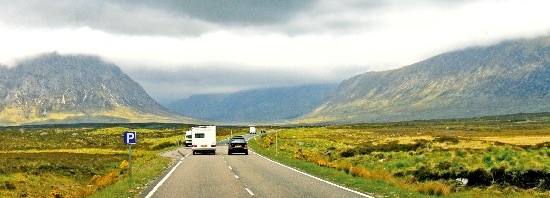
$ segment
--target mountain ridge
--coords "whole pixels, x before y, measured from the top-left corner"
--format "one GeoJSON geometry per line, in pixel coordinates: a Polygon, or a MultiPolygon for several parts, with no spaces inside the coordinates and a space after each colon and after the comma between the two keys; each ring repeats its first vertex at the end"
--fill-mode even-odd
{"type": "Polygon", "coordinates": [[[81,122],[177,122],[180,118],[182,122],[189,122],[193,119],[182,116],[161,106],[152,99],[141,86],[121,71],[119,67],[93,56],[77,55],[70,55],[62,56],[56,53],[50,53],[22,61],[12,68],[3,67],[0,81],[0,125],[38,124],[66,122],[70,123],[81,122]]]}
{"type": "Polygon", "coordinates": [[[469,117],[503,114],[538,112],[550,111],[550,61],[550,36],[541,38],[506,41],[499,44],[485,47],[475,47],[441,54],[414,64],[390,71],[374,72],[369,72],[352,77],[342,82],[332,98],[310,113],[299,118],[295,123],[343,123],[376,122],[469,117]]]}

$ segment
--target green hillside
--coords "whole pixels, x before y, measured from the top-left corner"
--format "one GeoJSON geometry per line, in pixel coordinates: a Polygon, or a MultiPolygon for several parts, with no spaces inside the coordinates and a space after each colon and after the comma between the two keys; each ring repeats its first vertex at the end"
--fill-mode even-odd
{"type": "Polygon", "coordinates": [[[348,79],[343,82],[332,98],[310,113],[298,119],[295,123],[354,123],[453,118],[471,117],[493,115],[550,111],[550,37],[543,37],[538,39],[507,41],[494,46],[482,47],[476,47],[442,54],[414,64],[395,70],[379,72],[369,72],[348,79]]]}

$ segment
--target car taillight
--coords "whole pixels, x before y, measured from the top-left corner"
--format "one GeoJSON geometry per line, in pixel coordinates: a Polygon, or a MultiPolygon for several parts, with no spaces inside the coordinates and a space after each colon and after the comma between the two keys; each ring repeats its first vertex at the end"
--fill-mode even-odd
{"type": "Polygon", "coordinates": [[[215,143],[210,146],[212,147],[216,147],[216,144],[215,143]]]}
{"type": "Polygon", "coordinates": [[[229,145],[229,149],[232,149],[233,146],[231,145],[229,145]]]}
{"type": "Polygon", "coordinates": [[[244,148],[247,149],[248,147],[247,143],[246,145],[245,143],[244,148]]]}
{"type": "Polygon", "coordinates": [[[197,145],[192,145],[192,147],[197,147],[197,145]]]}

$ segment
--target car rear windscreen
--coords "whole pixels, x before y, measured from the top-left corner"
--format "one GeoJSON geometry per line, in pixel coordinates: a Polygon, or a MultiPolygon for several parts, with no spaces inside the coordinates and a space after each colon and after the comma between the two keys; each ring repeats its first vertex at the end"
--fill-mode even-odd
{"type": "Polygon", "coordinates": [[[247,142],[243,139],[234,139],[230,142],[233,143],[245,143],[247,142]]]}

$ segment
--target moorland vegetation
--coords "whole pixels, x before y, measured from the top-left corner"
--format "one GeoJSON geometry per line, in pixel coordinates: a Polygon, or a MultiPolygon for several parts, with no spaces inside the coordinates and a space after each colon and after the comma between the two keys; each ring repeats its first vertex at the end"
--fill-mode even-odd
{"type": "MultiPolygon", "coordinates": [[[[164,151],[176,148],[182,144],[184,134],[190,127],[189,125],[174,124],[93,124],[28,126],[0,128],[0,197],[136,197],[147,184],[161,174],[174,161],[157,155],[164,151]],[[127,131],[137,131],[137,144],[132,146],[132,178],[129,174],[129,146],[124,144],[122,134],[127,131]]],[[[218,138],[226,138],[232,133],[244,133],[245,128],[230,128],[218,127],[218,138]]]]}
{"type": "Polygon", "coordinates": [[[489,117],[470,119],[440,120],[363,124],[336,126],[292,128],[262,136],[252,143],[253,148],[260,153],[315,174],[366,192],[371,192],[385,196],[410,197],[433,195],[438,196],[474,197],[503,196],[517,197],[550,196],[550,113],[522,114],[495,117],[489,117]]]}
{"type": "MultiPolygon", "coordinates": [[[[268,132],[250,141],[250,147],[256,152],[310,173],[361,191],[383,196],[398,197],[448,196],[455,197],[485,197],[494,196],[525,197],[550,196],[550,113],[539,113],[464,119],[418,121],[286,128],[269,128],[268,132]]],[[[172,160],[161,157],[159,153],[180,147],[183,135],[191,126],[178,124],[83,124],[79,125],[55,125],[8,127],[0,129],[0,197],[103,197],[107,196],[126,197],[135,197],[153,180],[172,164],[172,160]],[[136,131],[138,135],[138,144],[132,146],[132,177],[129,176],[128,145],[124,145],[122,133],[126,131],[136,131]]],[[[218,140],[225,139],[231,134],[245,134],[248,127],[218,127],[218,140]]]]}

